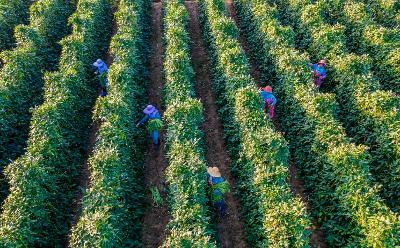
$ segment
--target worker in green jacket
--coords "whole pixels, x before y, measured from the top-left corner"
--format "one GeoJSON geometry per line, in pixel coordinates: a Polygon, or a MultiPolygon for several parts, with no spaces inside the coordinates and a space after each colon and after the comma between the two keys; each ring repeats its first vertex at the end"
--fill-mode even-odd
{"type": "Polygon", "coordinates": [[[225,212],[226,206],[225,208],[224,194],[229,192],[229,183],[222,177],[218,167],[208,167],[207,170],[209,189],[210,198],[213,205],[219,212],[219,213],[222,218],[225,214],[225,212]]]}

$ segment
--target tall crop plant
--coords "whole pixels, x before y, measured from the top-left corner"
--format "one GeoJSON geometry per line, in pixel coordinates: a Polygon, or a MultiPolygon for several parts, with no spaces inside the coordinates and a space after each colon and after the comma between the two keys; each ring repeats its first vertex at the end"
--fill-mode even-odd
{"type": "Polygon", "coordinates": [[[168,226],[169,231],[167,237],[162,246],[167,247],[216,247],[209,221],[206,190],[207,183],[206,172],[206,163],[204,157],[202,134],[199,127],[203,121],[203,107],[199,100],[194,98],[194,88],[193,84],[194,74],[190,60],[189,37],[186,29],[188,22],[188,14],[182,2],[175,0],[168,0],[165,4],[164,28],[166,49],[165,54],[164,69],[166,82],[165,89],[165,96],[166,112],[165,110],[167,156],[169,164],[166,170],[166,178],[169,185],[168,199],[171,216],[168,226]]]}
{"type": "Polygon", "coordinates": [[[65,241],[70,219],[70,208],[76,187],[79,169],[83,161],[82,157],[84,146],[85,134],[89,124],[89,113],[96,93],[94,88],[93,74],[90,68],[92,62],[105,51],[111,27],[111,12],[108,0],[79,0],[75,13],[69,18],[73,28],[72,34],[61,41],[62,53],[59,66],[60,70],[53,73],[46,74],[44,86],[44,103],[38,107],[34,109],[26,154],[7,167],[5,172],[10,184],[10,194],[3,204],[3,212],[0,219],[0,247],[60,247],[65,241]]]}
{"type": "Polygon", "coordinates": [[[358,0],[358,2],[363,2],[366,6],[369,14],[372,15],[377,22],[384,25],[388,27],[397,28],[400,23],[400,2],[396,0],[358,0]]]}
{"type": "Polygon", "coordinates": [[[288,173],[288,150],[287,143],[280,134],[275,131],[263,112],[261,99],[256,89],[254,80],[250,77],[248,61],[237,39],[238,31],[233,21],[226,18],[224,3],[219,0],[203,0],[201,6],[203,15],[202,20],[206,38],[208,42],[215,70],[214,74],[215,87],[218,94],[229,150],[235,162],[233,169],[238,179],[239,194],[243,209],[243,214],[246,224],[249,244],[253,247],[309,247],[309,229],[310,221],[305,211],[305,207],[299,199],[293,196],[287,183],[288,173]]]}
{"type": "Polygon", "coordinates": [[[371,182],[369,170],[369,159],[364,147],[353,145],[346,136],[345,132],[336,119],[337,105],[332,94],[324,94],[315,92],[312,85],[308,65],[309,59],[293,48],[295,43],[295,35],[291,29],[280,25],[277,20],[278,12],[264,1],[253,0],[236,2],[238,7],[242,25],[246,28],[251,47],[262,71],[274,82],[275,88],[280,100],[283,104],[279,105],[280,118],[288,135],[289,140],[296,159],[305,179],[305,184],[310,193],[310,198],[315,214],[325,232],[328,244],[332,246],[363,247],[393,247],[399,244],[399,221],[397,216],[389,210],[377,194],[377,189],[371,182]]]}
{"type": "Polygon", "coordinates": [[[348,44],[350,49],[355,52],[369,54],[372,59],[373,69],[376,73],[385,89],[391,90],[399,94],[400,92],[400,30],[397,28],[388,28],[378,25],[369,14],[367,10],[367,5],[351,0],[329,1],[323,0],[320,4],[320,11],[324,13],[328,16],[328,20],[333,21],[339,21],[345,25],[345,32],[348,38],[348,44]],[[332,12],[332,17],[327,14],[332,12]]]}
{"type": "Polygon", "coordinates": [[[0,51],[13,47],[15,41],[13,37],[13,31],[15,27],[19,24],[25,23],[28,18],[28,11],[30,4],[33,2],[29,0],[0,0],[0,51]]]}
{"type": "MultiPolygon", "coordinates": [[[[63,0],[41,0],[34,3],[30,9],[30,26],[20,25],[15,28],[15,34],[18,46],[13,50],[2,52],[0,56],[5,64],[0,72],[0,171],[2,171],[5,165],[22,153],[26,145],[29,123],[31,117],[30,108],[39,104],[42,100],[43,72],[46,69],[51,69],[55,68],[59,56],[60,48],[57,42],[68,32],[67,23],[67,18],[71,11],[71,6],[63,0]]],[[[0,186],[1,188],[1,201],[6,195],[6,183],[2,177],[0,186]]]]}
{"type": "Polygon", "coordinates": [[[90,181],[90,188],[86,190],[82,204],[82,213],[78,222],[71,232],[70,247],[140,247],[140,231],[144,200],[143,185],[143,150],[145,146],[142,131],[135,126],[136,121],[142,116],[141,105],[145,87],[145,65],[147,54],[147,42],[146,38],[149,6],[150,1],[120,0],[116,18],[118,30],[111,43],[111,52],[115,62],[110,68],[108,81],[110,85],[108,97],[98,99],[92,120],[101,122],[93,154],[89,159],[90,181]]]}
{"type": "Polygon", "coordinates": [[[400,104],[399,100],[390,92],[379,90],[380,86],[371,73],[371,63],[367,56],[359,56],[348,52],[346,48],[345,28],[340,25],[328,25],[323,18],[323,11],[326,7],[326,2],[320,1],[314,4],[307,0],[292,1],[289,5],[285,4],[285,8],[289,7],[289,17],[295,25],[297,30],[302,33],[301,41],[309,52],[319,57],[328,59],[331,78],[336,84],[337,99],[341,105],[347,129],[357,140],[371,147],[372,163],[371,170],[375,179],[383,185],[382,195],[391,207],[396,208],[400,206],[399,194],[400,190],[400,118],[398,111],[400,104]]]}

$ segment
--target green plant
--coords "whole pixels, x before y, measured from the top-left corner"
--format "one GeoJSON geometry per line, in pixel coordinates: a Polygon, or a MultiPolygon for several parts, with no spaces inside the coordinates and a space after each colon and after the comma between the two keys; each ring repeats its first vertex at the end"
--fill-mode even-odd
{"type": "Polygon", "coordinates": [[[141,104],[144,100],[146,76],[146,60],[148,53],[147,30],[149,18],[148,14],[150,2],[146,1],[120,0],[118,10],[115,14],[118,31],[112,39],[110,46],[110,51],[115,60],[109,69],[108,79],[109,85],[109,94],[104,98],[98,98],[92,119],[100,122],[98,136],[93,153],[89,159],[89,167],[91,172],[90,187],[86,191],[82,203],[82,212],[79,220],[72,230],[69,245],[73,247],[141,247],[141,227],[145,198],[143,179],[143,169],[145,142],[145,134],[135,126],[136,120],[142,117],[141,104]]]}
{"type": "Polygon", "coordinates": [[[243,216],[246,221],[248,241],[252,247],[307,247],[309,242],[309,229],[310,221],[303,204],[298,198],[293,196],[286,181],[288,177],[288,150],[287,143],[279,133],[275,131],[263,112],[261,99],[251,76],[247,59],[237,39],[238,35],[238,30],[234,23],[225,16],[225,9],[224,2],[219,0],[205,0],[200,2],[203,14],[202,19],[205,36],[209,44],[214,70],[214,83],[220,106],[229,150],[234,162],[233,172],[236,174],[240,200],[243,208],[243,216]]]}
{"type": "Polygon", "coordinates": [[[71,205],[78,180],[79,169],[83,162],[83,155],[84,143],[90,120],[89,115],[96,95],[94,77],[90,66],[105,50],[111,30],[111,11],[108,0],[81,0],[78,4],[75,13],[70,17],[73,33],[61,40],[62,52],[58,71],[45,74],[44,91],[44,102],[33,110],[27,150],[25,154],[7,167],[5,173],[10,183],[10,193],[3,205],[3,212],[0,218],[0,247],[60,247],[65,242],[70,222],[71,205]]]}
{"type": "Polygon", "coordinates": [[[164,91],[166,108],[164,116],[166,124],[166,140],[168,164],[165,174],[168,185],[168,200],[171,217],[167,227],[169,231],[162,247],[216,247],[213,231],[210,227],[210,220],[207,205],[208,199],[206,189],[207,185],[206,172],[206,164],[204,156],[202,134],[199,128],[203,120],[203,107],[199,100],[195,99],[193,83],[194,75],[190,60],[189,37],[186,28],[188,21],[188,13],[182,2],[175,0],[167,0],[164,6],[164,18],[165,52],[164,69],[166,82],[164,91]]]}
{"type": "Polygon", "coordinates": [[[380,90],[379,82],[374,77],[371,72],[371,61],[367,55],[361,56],[349,53],[346,48],[346,41],[345,28],[341,25],[329,25],[324,20],[324,13],[329,5],[324,1],[319,1],[314,4],[307,0],[293,1],[284,7],[290,9],[288,16],[291,16],[291,23],[295,23],[295,29],[305,35],[299,35],[303,40],[307,40],[304,48],[317,57],[329,59],[329,72],[332,81],[336,84],[335,90],[341,107],[344,123],[349,134],[355,138],[357,142],[371,146],[370,153],[373,159],[371,169],[375,180],[383,186],[381,194],[392,208],[396,209],[400,205],[398,194],[400,187],[399,177],[400,177],[399,151],[400,137],[397,133],[400,128],[400,120],[398,112],[400,101],[390,92],[380,90]]]}
{"type": "MultiPolygon", "coordinates": [[[[29,122],[31,117],[30,108],[39,105],[42,101],[43,73],[45,69],[55,69],[59,55],[59,48],[58,41],[68,32],[67,23],[67,18],[73,8],[63,0],[41,0],[34,3],[30,9],[30,22],[29,26],[23,25],[18,25],[15,29],[15,35],[17,43],[17,47],[13,50],[3,51],[0,56],[4,64],[0,73],[0,171],[2,171],[5,165],[16,158],[23,153],[25,147],[29,129],[29,122]]],[[[0,203],[6,195],[7,188],[5,180],[1,172],[0,181],[0,203]]]]}
{"type": "Polygon", "coordinates": [[[19,0],[1,0],[0,3],[0,51],[12,48],[14,45],[15,39],[14,41],[13,32],[14,28],[19,24],[22,24],[26,22],[28,18],[28,10],[30,5],[33,1],[19,0]]]}
{"type": "MultiPolygon", "coordinates": [[[[250,45],[261,70],[272,83],[277,94],[282,104],[278,106],[278,115],[285,130],[294,155],[300,167],[305,181],[305,185],[310,192],[310,198],[314,213],[324,230],[328,244],[334,246],[351,246],[392,247],[398,245],[399,225],[398,216],[389,209],[378,195],[378,189],[372,182],[369,171],[370,167],[369,157],[365,147],[354,145],[346,135],[345,131],[336,118],[338,107],[333,94],[325,94],[316,92],[313,88],[308,66],[309,58],[295,49],[295,33],[288,27],[282,26],[277,19],[279,11],[263,1],[253,0],[236,2],[243,27],[246,28],[250,45]]],[[[296,13],[295,8],[289,9],[296,13]]]]}

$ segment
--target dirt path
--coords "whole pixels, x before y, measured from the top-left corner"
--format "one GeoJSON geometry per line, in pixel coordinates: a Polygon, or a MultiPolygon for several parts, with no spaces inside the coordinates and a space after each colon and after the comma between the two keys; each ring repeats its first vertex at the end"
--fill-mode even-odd
{"type": "MultiPolygon", "coordinates": [[[[235,22],[238,27],[240,28],[239,41],[248,58],[251,69],[251,76],[255,79],[258,86],[262,86],[261,79],[261,74],[257,68],[256,64],[252,56],[246,39],[242,32],[240,27],[240,23],[237,17],[233,4],[233,0],[225,0],[225,5],[229,15],[235,22]]],[[[289,166],[289,185],[293,194],[301,198],[308,211],[310,212],[312,208],[309,202],[307,193],[305,190],[303,182],[298,176],[296,165],[293,157],[290,157],[289,166]]],[[[322,231],[315,218],[313,218],[312,223],[312,231],[311,235],[310,240],[311,247],[319,248],[323,248],[327,247],[324,234],[322,231]]],[[[281,132],[280,124],[275,117],[272,121],[277,131],[281,132]]]]}
{"type": "MultiPolygon", "coordinates": [[[[223,129],[218,117],[218,109],[214,97],[212,89],[212,83],[210,78],[211,72],[209,66],[208,55],[202,37],[198,14],[198,4],[194,1],[186,1],[185,5],[189,12],[189,34],[192,41],[191,57],[196,77],[196,91],[204,106],[204,111],[205,121],[201,129],[205,133],[206,154],[206,158],[208,166],[218,166],[226,180],[230,183],[233,192],[235,190],[235,182],[230,172],[230,168],[231,161],[228,155],[223,136],[223,129]]],[[[241,219],[239,205],[238,201],[233,193],[228,193],[225,198],[227,206],[227,215],[218,222],[218,236],[222,247],[247,247],[243,221],[241,219]]]]}
{"type": "MultiPolygon", "coordinates": [[[[144,172],[146,189],[147,207],[143,220],[142,237],[143,247],[159,247],[165,239],[166,233],[166,226],[169,220],[168,208],[166,202],[166,194],[164,184],[164,172],[167,165],[167,161],[165,155],[163,138],[164,136],[164,130],[160,134],[160,146],[157,150],[148,137],[146,157],[144,167],[144,172]],[[150,187],[157,187],[159,190],[164,201],[163,205],[159,207],[154,207],[150,191],[150,187]]],[[[150,49],[149,70],[149,102],[157,107],[162,115],[163,111],[161,107],[162,90],[163,86],[163,52],[162,9],[162,2],[152,2],[150,49]]]]}

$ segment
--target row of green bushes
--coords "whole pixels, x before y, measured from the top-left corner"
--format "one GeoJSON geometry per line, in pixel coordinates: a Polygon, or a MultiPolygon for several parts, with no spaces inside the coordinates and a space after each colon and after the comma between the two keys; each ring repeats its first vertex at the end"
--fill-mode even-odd
{"type": "Polygon", "coordinates": [[[398,216],[391,212],[377,193],[377,188],[371,182],[369,157],[364,147],[352,144],[346,134],[344,129],[336,119],[338,107],[333,94],[318,93],[314,90],[310,70],[308,66],[309,58],[295,49],[295,34],[291,28],[282,26],[277,19],[279,15],[277,10],[261,0],[244,1],[236,1],[242,26],[247,32],[250,45],[261,70],[275,86],[275,91],[281,103],[278,107],[278,115],[287,134],[295,158],[305,180],[305,185],[310,193],[310,199],[314,214],[324,231],[328,245],[338,247],[394,247],[400,243],[398,238],[400,233],[398,216]]]}
{"type": "Polygon", "coordinates": [[[33,1],[25,0],[0,0],[0,51],[13,47],[15,42],[13,35],[15,26],[25,23],[28,19],[29,14],[28,11],[29,7],[33,1]]]}
{"type": "Polygon", "coordinates": [[[207,185],[206,168],[202,139],[203,135],[199,127],[203,121],[203,107],[200,101],[194,98],[195,94],[193,85],[194,73],[191,63],[189,46],[190,42],[187,31],[188,13],[182,1],[174,0],[166,0],[164,8],[165,14],[164,18],[165,52],[164,69],[166,85],[164,89],[166,109],[165,113],[166,129],[166,140],[168,164],[165,174],[168,185],[168,200],[171,219],[168,224],[168,235],[162,246],[167,247],[216,247],[213,231],[209,225],[210,221],[207,205],[208,199],[206,189],[207,185]]]}
{"type": "Polygon", "coordinates": [[[373,68],[380,80],[382,85],[385,89],[394,91],[400,95],[400,30],[397,28],[388,28],[381,26],[376,23],[368,12],[368,8],[365,4],[351,0],[344,0],[336,1],[322,0],[319,5],[322,12],[326,14],[327,20],[333,22],[338,21],[345,25],[345,32],[348,38],[348,46],[353,52],[368,54],[372,59],[373,68]]]}
{"type": "Polygon", "coordinates": [[[400,207],[400,120],[398,112],[400,105],[399,99],[390,92],[379,90],[380,86],[371,73],[371,62],[366,55],[361,56],[350,54],[346,48],[345,28],[340,25],[328,25],[323,18],[323,13],[327,3],[321,1],[313,4],[308,0],[304,0],[301,4],[293,2],[288,5],[292,16],[292,23],[296,23],[297,28],[302,34],[302,42],[311,54],[320,58],[326,58],[328,62],[328,72],[330,80],[336,83],[337,98],[342,108],[343,118],[349,132],[359,142],[368,145],[373,159],[371,168],[374,178],[383,186],[381,194],[393,209],[400,207]]]}
{"type": "Polygon", "coordinates": [[[394,28],[398,25],[400,25],[400,2],[396,0],[361,0],[366,6],[369,14],[373,15],[374,19],[379,23],[388,27],[394,28]]]}
{"type": "MultiPolygon", "coordinates": [[[[15,35],[17,42],[17,47],[13,50],[1,52],[0,57],[4,64],[0,72],[0,172],[11,161],[15,159],[22,154],[25,147],[29,129],[29,123],[31,116],[29,109],[41,103],[42,98],[43,76],[44,70],[54,69],[58,61],[60,49],[58,42],[68,32],[67,23],[67,19],[71,12],[71,6],[63,0],[41,0],[34,3],[30,9],[30,26],[20,25],[15,28],[15,35]]],[[[2,175],[0,177],[0,203],[5,198],[7,189],[6,183],[2,175]]]]}
{"type": "Polygon", "coordinates": [[[237,179],[237,185],[247,231],[248,240],[250,247],[305,247],[309,245],[310,221],[304,205],[299,198],[293,196],[287,182],[288,176],[288,159],[289,153],[287,143],[280,133],[276,132],[263,111],[263,103],[257,91],[255,82],[251,77],[247,58],[238,41],[238,30],[234,22],[225,16],[224,0],[204,0],[200,1],[205,38],[208,42],[214,70],[214,79],[215,87],[221,108],[220,110],[224,125],[229,150],[234,162],[233,171],[237,179]]]}
{"type": "Polygon", "coordinates": [[[69,19],[74,31],[61,41],[62,49],[59,71],[46,74],[44,86],[44,103],[33,110],[27,152],[7,167],[5,173],[10,184],[10,193],[3,206],[3,212],[0,218],[0,247],[62,247],[66,240],[70,221],[71,207],[77,187],[80,169],[83,163],[83,156],[87,131],[90,121],[90,111],[94,103],[98,81],[94,76],[91,64],[105,52],[111,31],[111,12],[110,3],[106,0],[79,0],[75,13],[69,19]]]}
{"type": "Polygon", "coordinates": [[[94,123],[99,121],[100,125],[93,153],[89,158],[90,184],[84,195],[82,203],[82,213],[78,222],[72,230],[69,247],[139,247],[141,243],[141,219],[144,207],[143,166],[144,159],[143,150],[145,146],[143,132],[134,125],[142,116],[142,104],[145,93],[145,69],[147,54],[147,36],[149,1],[125,0],[120,0],[118,10],[115,15],[118,29],[117,33],[112,39],[110,50],[115,60],[109,71],[108,81],[110,85],[107,97],[98,99],[96,105],[93,118],[94,123]]]}

